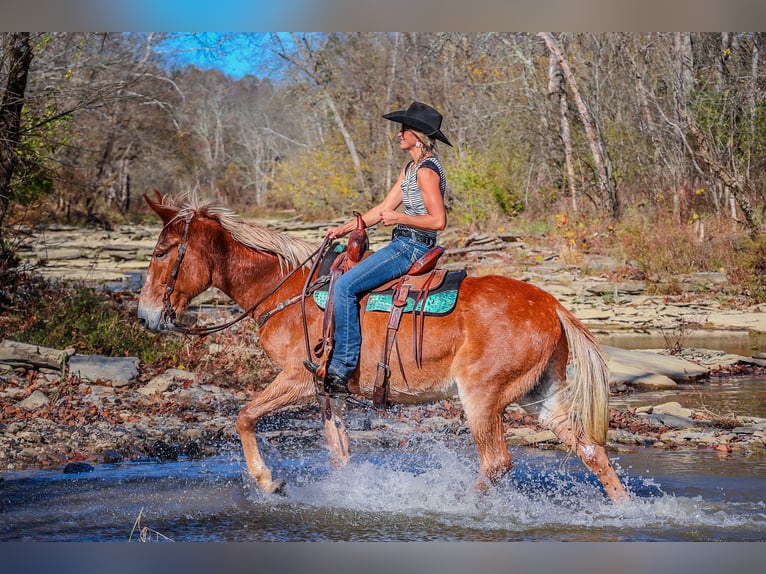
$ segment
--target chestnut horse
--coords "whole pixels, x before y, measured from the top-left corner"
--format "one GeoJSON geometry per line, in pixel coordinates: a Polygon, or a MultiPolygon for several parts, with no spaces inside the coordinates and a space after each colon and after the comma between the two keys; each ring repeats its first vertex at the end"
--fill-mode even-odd
{"type": "MultiPolygon", "coordinates": [[[[604,445],[608,420],[609,374],[599,346],[588,329],[547,292],[530,284],[502,276],[468,277],[462,283],[454,312],[442,317],[426,317],[421,367],[407,351],[391,358],[389,402],[420,403],[458,396],[478,449],[481,475],[476,486],[485,491],[513,466],[503,431],[503,413],[508,404],[524,399],[527,408],[595,473],[610,498],[617,504],[628,496],[609,460],[604,445]],[[567,364],[571,361],[574,370],[567,381],[567,364]]],[[[314,380],[302,363],[306,356],[304,316],[312,341],[318,340],[322,331],[322,312],[311,299],[302,304],[278,304],[299,300],[310,272],[307,260],[315,255],[317,246],[270,229],[246,223],[225,207],[189,199],[177,206],[157,192],[157,200],[144,197],[164,223],[141,292],[137,317],[151,331],[174,327],[172,317],[183,311],[194,297],[214,285],[256,318],[269,310],[268,319],[259,326],[259,339],[267,355],[283,369],[273,381],[240,411],[236,424],[249,473],[264,492],[281,491],[284,483],[273,478],[259,451],[255,431],[257,420],[284,407],[309,401],[317,395],[314,380]]],[[[387,313],[363,312],[361,364],[348,383],[351,393],[371,398],[377,367],[386,336],[387,313]]],[[[341,409],[326,410],[324,426],[332,460],[337,466],[347,463],[351,454],[341,409]]],[[[412,349],[412,318],[409,312],[403,317],[399,336],[402,349],[412,349]]]]}

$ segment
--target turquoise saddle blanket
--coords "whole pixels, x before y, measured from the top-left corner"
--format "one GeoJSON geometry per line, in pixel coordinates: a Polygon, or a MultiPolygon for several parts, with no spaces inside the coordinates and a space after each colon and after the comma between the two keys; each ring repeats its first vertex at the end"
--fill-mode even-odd
{"type": "MultiPolygon", "coordinates": [[[[429,293],[425,301],[419,300],[416,307],[415,301],[417,292],[411,294],[407,299],[403,312],[421,311],[428,315],[442,316],[448,314],[454,310],[458,295],[459,287],[466,275],[465,269],[457,271],[449,271],[442,285],[429,293]]],[[[366,299],[365,312],[390,312],[393,306],[393,290],[378,292],[372,292],[366,299]]],[[[328,295],[327,289],[319,289],[312,294],[315,302],[321,309],[325,309],[328,295]]]]}

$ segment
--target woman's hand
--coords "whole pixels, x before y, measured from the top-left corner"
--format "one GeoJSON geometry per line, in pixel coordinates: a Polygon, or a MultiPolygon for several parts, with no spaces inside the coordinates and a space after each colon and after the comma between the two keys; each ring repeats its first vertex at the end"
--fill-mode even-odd
{"type": "Polygon", "coordinates": [[[380,216],[382,223],[386,226],[391,226],[400,223],[401,216],[401,212],[392,210],[384,210],[380,212],[380,216]]]}
{"type": "Polygon", "coordinates": [[[348,225],[341,226],[330,228],[326,231],[325,238],[336,239],[343,237],[349,233],[352,229],[348,229],[348,225]]]}

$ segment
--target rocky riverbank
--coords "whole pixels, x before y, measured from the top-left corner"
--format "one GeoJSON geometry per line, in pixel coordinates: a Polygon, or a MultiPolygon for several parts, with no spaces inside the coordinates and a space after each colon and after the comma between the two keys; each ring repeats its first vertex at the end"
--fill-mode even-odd
{"type": "MultiPolygon", "coordinates": [[[[234,429],[237,412],[257,391],[216,384],[197,374],[173,368],[158,374],[142,373],[138,359],[72,356],[62,359],[68,352],[31,347],[4,340],[0,348],[0,470],[58,467],[67,472],[88,470],[95,464],[141,459],[168,460],[215,455],[228,450],[238,451],[239,445],[234,429]]],[[[724,453],[763,454],[766,447],[766,419],[749,416],[716,416],[707,411],[690,409],[673,401],[611,410],[607,445],[615,451],[643,447],[669,449],[710,448],[724,453]]],[[[418,433],[469,433],[458,399],[420,406],[399,406],[379,411],[363,401],[350,404],[348,421],[352,443],[398,444],[418,433]]],[[[701,363],[722,358],[720,353],[695,351],[697,363],[656,353],[611,349],[612,384],[615,394],[634,392],[653,377],[666,378],[675,384],[703,381],[712,371],[701,363]]],[[[297,406],[259,421],[259,435],[266,441],[300,440],[306,442],[323,441],[319,412],[314,405],[297,406]]],[[[561,447],[551,432],[540,428],[522,406],[513,405],[506,411],[506,438],[510,445],[544,448],[561,447]]],[[[766,368],[753,363],[759,359],[731,359],[731,364],[766,374],[766,368]]]]}
{"type": "MultiPolygon", "coordinates": [[[[86,470],[93,464],[140,459],[168,460],[180,457],[203,457],[229,450],[240,452],[234,428],[237,412],[261,387],[212,380],[204,373],[173,369],[160,373],[150,372],[135,358],[84,357],[65,350],[31,348],[5,340],[0,347],[0,471],[27,468],[62,468],[65,472],[86,470]]],[[[557,260],[555,254],[541,249],[522,270],[514,263],[518,250],[534,251],[513,236],[455,238],[449,265],[468,266],[472,273],[508,272],[545,287],[577,314],[606,345],[614,396],[703,383],[711,375],[766,374],[766,355],[762,353],[728,353],[690,348],[687,343],[698,333],[734,333],[744,340],[744,349],[761,348],[766,334],[766,305],[743,308],[725,305],[725,297],[699,296],[700,289],[713,296],[725,292],[725,276],[702,274],[677,278],[689,287],[681,297],[649,296],[642,281],[614,281],[607,278],[617,262],[593,255],[576,267],[557,260]],[[612,345],[616,335],[651,334],[664,338],[665,348],[653,351],[625,350],[612,345]]],[[[704,409],[685,408],[672,399],[611,410],[608,443],[611,450],[642,448],[677,449],[709,448],[723,453],[763,455],[766,444],[766,419],[749,416],[721,416],[704,409]]],[[[135,226],[124,230],[91,232],[65,227],[32,235],[24,250],[28,267],[49,277],[88,281],[136,291],[159,228],[135,226]]],[[[351,441],[398,444],[417,433],[468,433],[468,428],[457,399],[428,405],[377,410],[360,403],[351,406],[348,419],[351,441]]],[[[288,409],[259,422],[259,434],[266,441],[323,441],[319,413],[313,405],[288,409]]],[[[559,448],[553,434],[538,427],[522,406],[512,405],[506,412],[508,444],[541,448],[559,448]]],[[[313,239],[325,226],[308,226],[292,230],[313,239]]],[[[221,299],[218,293],[207,293],[205,297],[221,299]]]]}

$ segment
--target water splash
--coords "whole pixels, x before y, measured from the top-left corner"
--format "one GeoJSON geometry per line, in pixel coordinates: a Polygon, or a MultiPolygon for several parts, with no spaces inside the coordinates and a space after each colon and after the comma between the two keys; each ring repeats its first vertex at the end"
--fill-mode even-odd
{"type": "Polygon", "coordinates": [[[460,452],[438,440],[421,442],[417,449],[385,454],[371,452],[352,458],[350,465],[337,470],[322,468],[311,479],[312,465],[304,465],[299,479],[287,487],[288,498],[267,502],[277,507],[283,505],[326,512],[339,522],[353,515],[357,523],[364,518],[378,523],[380,536],[391,535],[389,524],[403,521],[419,521],[448,537],[460,532],[481,534],[480,539],[495,540],[559,539],[564,540],[637,540],[678,539],[738,538],[738,531],[764,531],[766,520],[762,504],[734,506],[729,503],[666,493],[654,478],[630,477],[620,470],[632,496],[629,503],[616,507],[610,502],[595,478],[578,461],[560,453],[524,450],[522,456],[517,456],[513,471],[485,496],[474,488],[478,471],[473,452],[460,452]]]}

